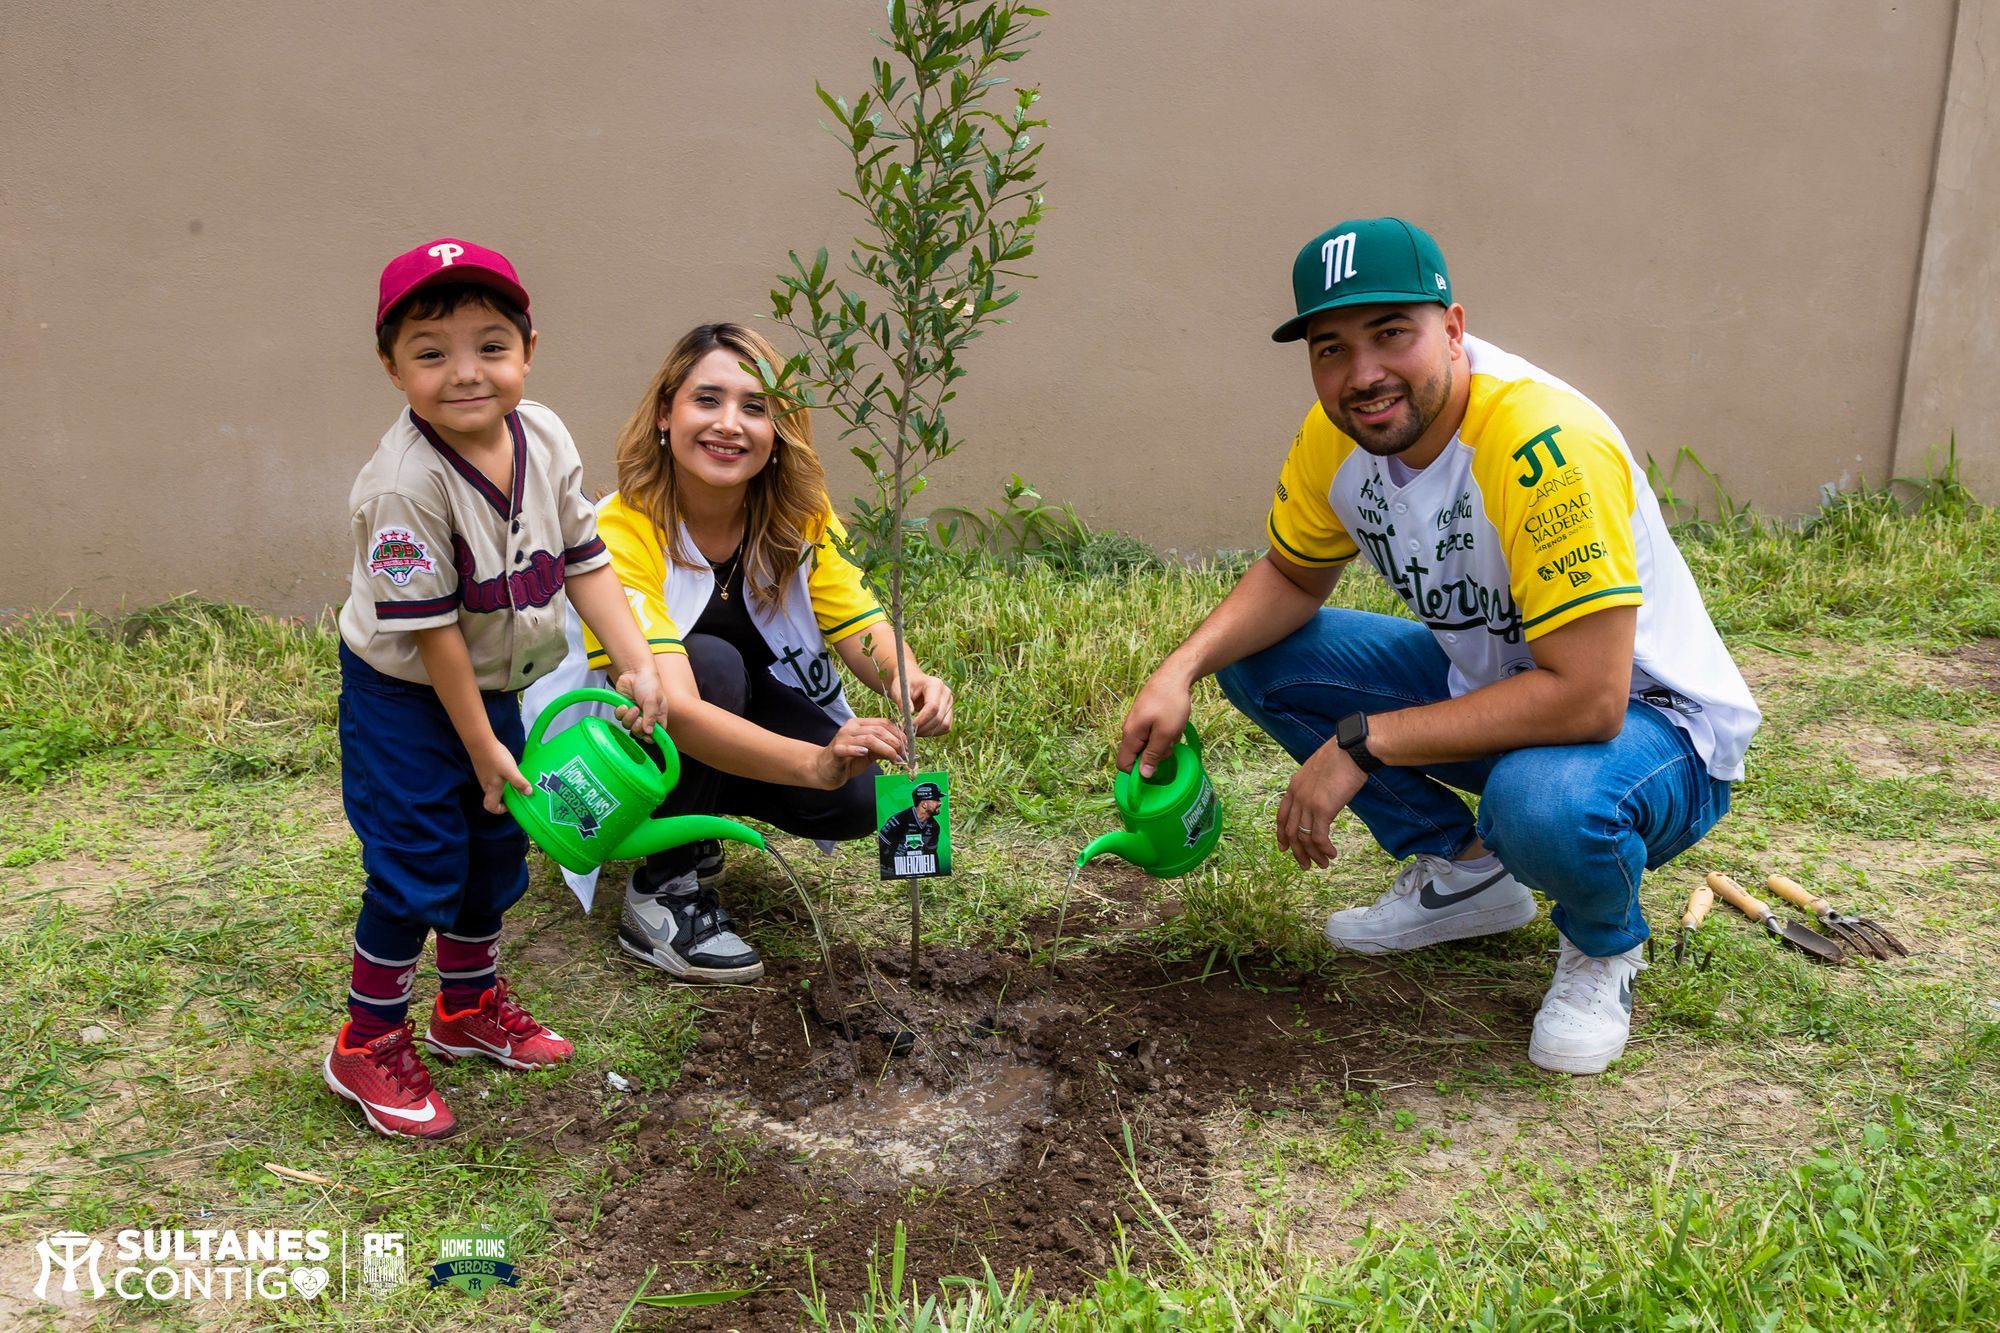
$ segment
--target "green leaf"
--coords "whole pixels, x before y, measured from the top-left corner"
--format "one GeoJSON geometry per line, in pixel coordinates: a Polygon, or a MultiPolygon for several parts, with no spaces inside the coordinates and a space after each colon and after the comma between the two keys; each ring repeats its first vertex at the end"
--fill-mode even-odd
{"type": "Polygon", "coordinates": [[[643,1296],[637,1297],[635,1304],[652,1308],[684,1308],[714,1305],[734,1301],[755,1293],[762,1288],[744,1288],[643,1296]]]}
{"type": "Polygon", "coordinates": [[[816,83],[815,90],[819,98],[836,116],[843,127],[849,127],[850,116],[844,99],[828,93],[824,87],[816,83]]]}

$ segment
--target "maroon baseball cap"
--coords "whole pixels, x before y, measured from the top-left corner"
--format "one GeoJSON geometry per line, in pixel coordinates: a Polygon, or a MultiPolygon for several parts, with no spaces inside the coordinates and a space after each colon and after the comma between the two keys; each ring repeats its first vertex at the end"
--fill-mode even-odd
{"type": "Polygon", "coordinates": [[[508,297],[525,313],[529,307],[529,298],[511,262],[499,252],[454,238],[442,238],[395,257],[382,271],[375,328],[380,331],[392,307],[420,289],[447,281],[488,285],[508,297]]]}

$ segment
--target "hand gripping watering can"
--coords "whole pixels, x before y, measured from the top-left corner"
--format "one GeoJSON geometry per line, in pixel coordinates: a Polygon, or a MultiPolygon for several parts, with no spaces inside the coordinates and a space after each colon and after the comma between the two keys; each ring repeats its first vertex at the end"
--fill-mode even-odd
{"type": "Polygon", "coordinates": [[[653,819],[652,814],[679,779],[679,756],[664,727],[655,725],[654,738],[663,760],[657,767],[626,729],[600,716],[587,717],[545,741],[547,724],[568,706],[585,701],[628,706],[632,701],[608,689],[586,688],[566,692],[550,702],[528,734],[520,768],[535,790],[526,796],[509,786],[502,795],[505,806],[536,844],[565,869],[584,874],[609,861],[641,858],[669,848],[704,840],[732,840],[763,849],[766,842],[757,831],[734,821],[705,814],[653,819]]]}
{"type": "Polygon", "coordinates": [[[1189,872],[1209,855],[1218,841],[1222,822],[1220,800],[1202,767],[1199,737],[1191,723],[1170,753],[1161,760],[1150,779],[1140,776],[1137,760],[1130,770],[1116,772],[1114,796],[1124,828],[1094,839],[1077,858],[1079,868],[1101,855],[1117,855],[1157,878],[1172,878],[1189,872]]]}

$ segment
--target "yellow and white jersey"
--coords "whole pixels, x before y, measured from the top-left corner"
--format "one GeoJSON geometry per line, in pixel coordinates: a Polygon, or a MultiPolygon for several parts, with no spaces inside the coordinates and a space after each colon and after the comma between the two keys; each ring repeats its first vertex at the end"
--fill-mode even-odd
{"type": "MultiPolygon", "coordinates": [[[[807,534],[783,601],[774,607],[753,596],[744,599],[744,610],[774,655],[768,669],[774,679],[803,693],[839,724],[855,716],[845,698],[833,653],[836,644],[885,623],[889,618],[863,583],[859,570],[840,553],[846,530],[828,508],[807,534]]],[[[717,586],[709,564],[678,564],[669,557],[664,535],[648,516],[614,491],[596,505],[597,527],[639,627],[654,654],[687,652],[680,636],[698,622],[717,586]]],[[[565,622],[567,651],[555,670],[524,692],[524,716],[532,723],[556,696],[578,687],[608,685],[609,655],[571,607],[565,622]]],[[[682,547],[700,561],[700,552],[682,525],[682,547]]]]}
{"type": "MultiPolygon", "coordinates": [[[[649,516],[614,491],[597,505],[598,529],[639,624],[654,652],[686,652],[679,635],[705,610],[715,583],[708,565],[674,566],[667,552],[665,537],[649,516]]],[[[832,645],[889,619],[863,581],[859,570],[840,552],[847,532],[829,506],[810,532],[790,591],[811,615],[793,627],[778,627],[775,612],[753,597],[745,601],[752,619],[780,654],[799,643],[779,644],[786,639],[832,645]]],[[[583,640],[591,668],[606,668],[610,660],[594,634],[585,629],[583,640]]],[[[787,681],[817,698],[824,693],[816,674],[810,686],[801,678],[787,681]]],[[[682,548],[700,559],[699,551],[683,527],[682,548]]],[[[834,681],[829,662],[824,684],[834,681]]]]}
{"type": "Polygon", "coordinates": [[[1657,708],[1688,733],[1714,778],[1742,778],[1744,755],[1761,715],[1710,619],[1688,568],[1670,537],[1647,479],[1611,420],[1581,393],[1517,356],[1467,335],[1472,378],[1467,412],[1456,436],[1433,463],[1414,474],[1369,454],[1336,427],[1317,403],[1309,412],[1285,462],[1268,520],[1268,534],[1277,552],[1305,567],[1332,568],[1363,554],[1435,636],[1452,664],[1450,684],[1454,697],[1534,667],[1531,641],[1596,610],[1627,604],[1639,607],[1631,694],[1657,708]]]}

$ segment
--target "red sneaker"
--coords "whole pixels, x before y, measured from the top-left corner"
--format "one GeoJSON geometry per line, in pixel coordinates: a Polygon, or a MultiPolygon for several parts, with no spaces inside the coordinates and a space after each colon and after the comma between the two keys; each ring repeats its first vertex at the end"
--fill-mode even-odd
{"type": "Polygon", "coordinates": [[[412,1028],[407,1024],[360,1047],[348,1045],[349,1025],[344,1023],[323,1068],[325,1082],[334,1093],[360,1106],[369,1125],[383,1135],[423,1139],[440,1138],[455,1132],[457,1121],[433,1089],[429,1073],[413,1043],[412,1028]]]}
{"type": "Polygon", "coordinates": [[[546,1067],[567,1060],[574,1052],[573,1044],[537,1021],[509,994],[504,979],[483,993],[477,1006],[447,1014],[441,993],[436,1000],[424,1043],[434,1052],[448,1060],[479,1054],[515,1070],[546,1067]]]}

